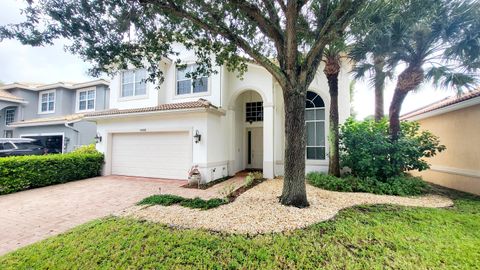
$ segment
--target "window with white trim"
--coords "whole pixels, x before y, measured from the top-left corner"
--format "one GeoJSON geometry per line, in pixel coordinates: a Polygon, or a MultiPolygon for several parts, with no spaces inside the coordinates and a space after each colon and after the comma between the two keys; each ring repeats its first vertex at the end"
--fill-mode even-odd
{"type": "Polygon", "coordinates": [[[15,109],[6,109],[5,112],[5,125],[8,125],[12,123],[13,121],[14,123],[15,117],[15,109]]]}
{"type": "Polygon", "coordinates": [[[325,128],[325,106],[324,102],[320,96],[314,92],[308,91],[307,93],[305,114],[306,130],[306,158],[309,160],[324,160],[326,155],[325,152],[326,147],[325,146],[326,141],[325,128]]]}
{"type": "Polygon", "coordinates": [[[43,113],[47,113],[54,112],[55,108],[55,91],[49,91],[47,92],[41,92],[40,95],[40,112],[43,113]]]}
{"type": "Polygon", "coordinates": [[[122,81],[121,92],[121,97],[143,96],[146,95],[146,69],[137,69],[135,70],[129,70],[122,72],[121,81],[122,81]]]}
{"type": "Polygon", "coordinates": [[[96,91],[97,90],[94,89],[90,90],[80,90],[78,93],[78,111],[85,111],[94,110],[95,108],[96,91]]]}
{"type": "Polygon", "coordinates": [[[263,121],[263,102],[246,102],[246,113],[245,118],[246,116],[246,122],[252,123],[253,122],[259,122],[263,121]]]}
{"type": "Polygon", "coordinates": [[[194,79],[187,77],[187,74],[194,72],[199,66],[195,64],[191,64],[181,68],[177,68],[176,77],[176,94],[178,95],[193,94],[205,92],[208,92],[208,77],[205,76],[194,79]]]}

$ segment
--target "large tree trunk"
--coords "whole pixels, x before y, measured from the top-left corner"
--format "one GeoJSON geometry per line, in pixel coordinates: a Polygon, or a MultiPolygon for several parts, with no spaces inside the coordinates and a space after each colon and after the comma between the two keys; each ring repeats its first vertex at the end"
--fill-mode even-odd
{"type": "Polygon", "coordinates": [[[329,134],[328,138],[329,144],[329,163],[328,174],[340,177],[340,169],[339,146],[339,125],[338,102],[338,77],[340,69],[340,64],[338,63],[336,57],[332,59],[328,59],[325,67],[324,72],[326,75],[329,87],[330,99],[329,126],[329,134]]]}
{"type": "Polygon", "coordinates": [[[305,127],[305,93],[307,92],[302,89],[288,89],[283,91],[284,95],[285,119],[285,145],[284,184],[282,194],[279,201],[284,205],[295,206],[301,208],[309,206],[306,195],[305,172],[305,148],[306,144],[305,127]]]}
{"type": "Polygon", "coordinates": [[[384,116],[384,90],[385,80],[386,76],[384,70],[385,62],[385,58],[378,56],[374,56],[374,64],[375,76],[374,80],[375,100],[375,114],[374,112],[375,121],[380,121],[384,116]]]}
{"type": "Polygon", "coordinates": [[[422,68],[417,66],[409,66],[399,75],[397,83],[389,110],[389,130],[391,139],[394,141],[398,140],[400,133],[400,121],[399,117],[400,115],[401,107],[405,98],[409,92],[417,88],[422,82],[424,78],[424,72],[422,68]]]}

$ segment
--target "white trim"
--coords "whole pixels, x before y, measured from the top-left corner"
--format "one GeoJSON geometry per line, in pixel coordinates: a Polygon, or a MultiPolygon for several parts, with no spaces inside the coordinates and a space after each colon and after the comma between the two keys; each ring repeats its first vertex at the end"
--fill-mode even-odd
{"type": "Polygon", "coordinates": [[[19,136],[20,138],[27,137],[37,137],[54,136],[62,136],[62,146],[61,151],[62,149],[62,155],[65,151],[65,134],[64,132],[60,132],[58,133],[38,133],[26,134],[22,134],[19,136]]]}
{"type": "Polygon", "coordinates": [[[139,68],[135,69],[132,69],[122,70],[120,74],[119,84],[120,84],[119,90],[118,101],[126,101],[144,99],[148,99],[149,95],[149,91],[148,87],[149,85],[147,81],[144,81],[145,87],[145,94],[141,95],[136,95],[135,85],[136,81],[136,77],[135,73],[140,70],[145,70],[146,75],[145,79],[147,79],[147,70],[144,68],[139,68]],[[123,91],[123,87],[124,83],[123,84],[123,79],[125,72],[129,72],[129,71],[133,72],[133,95],[129,96],[124,96],[122,95],[123,91]]]}
{"type": "Polygon", "coordinates": [[[15,122],[15,115],[16,109],[14,108],[5,108],[5,123],[4,121],[6,127],[10,126],[11,123],[15,122]],[[14,111],[13,120],[12,122],[8,123],[7,122],[8,111],[14,111]]]}
{"type": "Polygon", "coordinates": [[[438,172],[453,174],[470,177],[473,177],[480,178],[480,171],[471,170],[467,169],[463,169],[445,166],[437,165],[432,165],[430,169],[430,170],[438,172]]]}
{"type": "Polygon", "coordinates": [[[461,102],[450,105],[424,113],[410,117],[401,117],[401,120],[407,120],[414,121],[423,119],[435,116],[453,111],[459,110],[465,108],[479,104],[480,104],[480,97],[476,97],[461,102]]]}
{"type": "Polygon", "coordinates": [[[159,111],[141,112],[132,113],[118,114],[102,115],[96,116],[89,116],[85,117],[85,119],[92,120],[99,119],[120,118],[135,117],[142,116],[146,116],[158,114],[166,114],[164,115],[173,114],[195,113],[200,112],[211,113],[223,116],[226,114],[225,110],[209,108],[195,108],[194,109],[190,109],[168,110],[159,111]]]}
{"type": "MultiPolygon", "coordinates": [[[[173,99],[177,99],[192,98],[197,97],[210,96],[211,94],[212,76],[202,76],[201,78],[207,77],[207,91],[203,92],[201,92],[193,93],[193,83],[190,84],[190,93],[188,94],[178,94],[177,88],[178,84],[178,65],[175,65],[174,70],[175,79],[174,84],[175,84],[174,91],[173,99]]],[[[188,66],[186,67],[193,65],[198,65],[193,61],[189,61],[185,63],[182,63],[188,66]]],[[[192,81],[194,79],[190,78],[184,79],[185,80],[189,79],[188,80],[192,81]]]]}
{"type": "Polygon", "coordinates": [[[97,103],[97,91],[96,87],[92,87],[88,88],[84,88],[76,90],[76,94],[75,111],[76,113],[85,112],[90,112],[95,111],[97,103]],[[80,110],[79,106],[80,104],[80,93],[83,92],[87,92],[86,107],[86,109],[84,110],[80,110]],[[93,109],[88,109],[88,92],[93,90],[94,92],[94,105],[93,109]]]}
{"type": "Polygon", "coordinates": [[[53,121],[39,122],[29,123],[15,122],[15,124],[10,124],[9,127],[24,127],[39,126],[58,125],[62,125],[65,123],[73,123],[78,122],[83,120],[83,118],[81,118],[71,121],[69,121],[65,119],[63,120],[53,121]]]}
{"type": "Polygon", "coordinates": [[[33,86],[26,84],[15,83],[6,85],[0,86],[0,90],[5,90],[17,88],[34,91],[48,90],[54,88],[60,88],[58,87],[69,89],[74,89],[87,87],[101,85],[108,87],[110,83],[109,81],[102,79],[97,79],[99,80],[87,81],[89,82],[84,82],[73,84],[66,84],[62,82],[37,86],[33,86]]]}
{"type": "Polygon", "coordinates": [[[38,114],[51,114],[55,113],[57,96],[56,91],[56,89],[52,89],[54,90],[48,90],[39,92],[38,99],[39,97],[38,106],[38,114]],[[48,95],[47,96],[47,111],[42,111],[42,95],[46,94],[49,94],[50,93],[54,93],[53,105],[53,110],[49,111],[48,109],[48,105],[50,101],[48,99],[48,95]]]}

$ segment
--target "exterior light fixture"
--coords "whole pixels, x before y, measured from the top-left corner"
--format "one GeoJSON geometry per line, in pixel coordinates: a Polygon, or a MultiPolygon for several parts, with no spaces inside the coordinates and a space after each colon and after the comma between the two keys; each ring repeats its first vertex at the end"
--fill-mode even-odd
{"type": "Polygon", "coordinates": [[[195,143],[199,143],[201,140],[201,135],[197,129],[194,136],[193,135],[195,142],[195,143]]]}
{"type": "Polygon", "coordinates": [[[97,144],[98,143],[102,142],[102,136],[101,135],[97,133],[95,137],[94,138],[97,144]]]}

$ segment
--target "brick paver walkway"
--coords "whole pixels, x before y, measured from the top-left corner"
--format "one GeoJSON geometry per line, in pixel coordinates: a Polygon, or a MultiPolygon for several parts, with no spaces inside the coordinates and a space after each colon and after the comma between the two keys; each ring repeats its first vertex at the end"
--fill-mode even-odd
{"type": "MultiPolygon", "coordinates": [[[[186,197],[198,197],[207,198],[218,197],[218,192],[225,182],[215,189],[201,190],[183,188],[179,187],[187,182],[176,180],[168,180],[115,176],[105,176],[41,188],[0,196],[0,255],[18,248],[66,231],[90,220],[106,216],[130,206],[149,195],[158,194],[174,194],[186,197]]],[[[235,178],[231,181],[236,185],[241,181],[235,178]]]]}
{"type": "Polygon", "coordinates": [[[159,193],[159,189],[172,191],[181,195],[185,192],[190,193],[192,191],[178,187],[186,181],[152,179],[116,176],[105,176],[41,188],[0,196],[0,255],[37,241],[66,231],[78,225],[97,218],[103,217],[130,206],[150,195],[159,193]]]}

